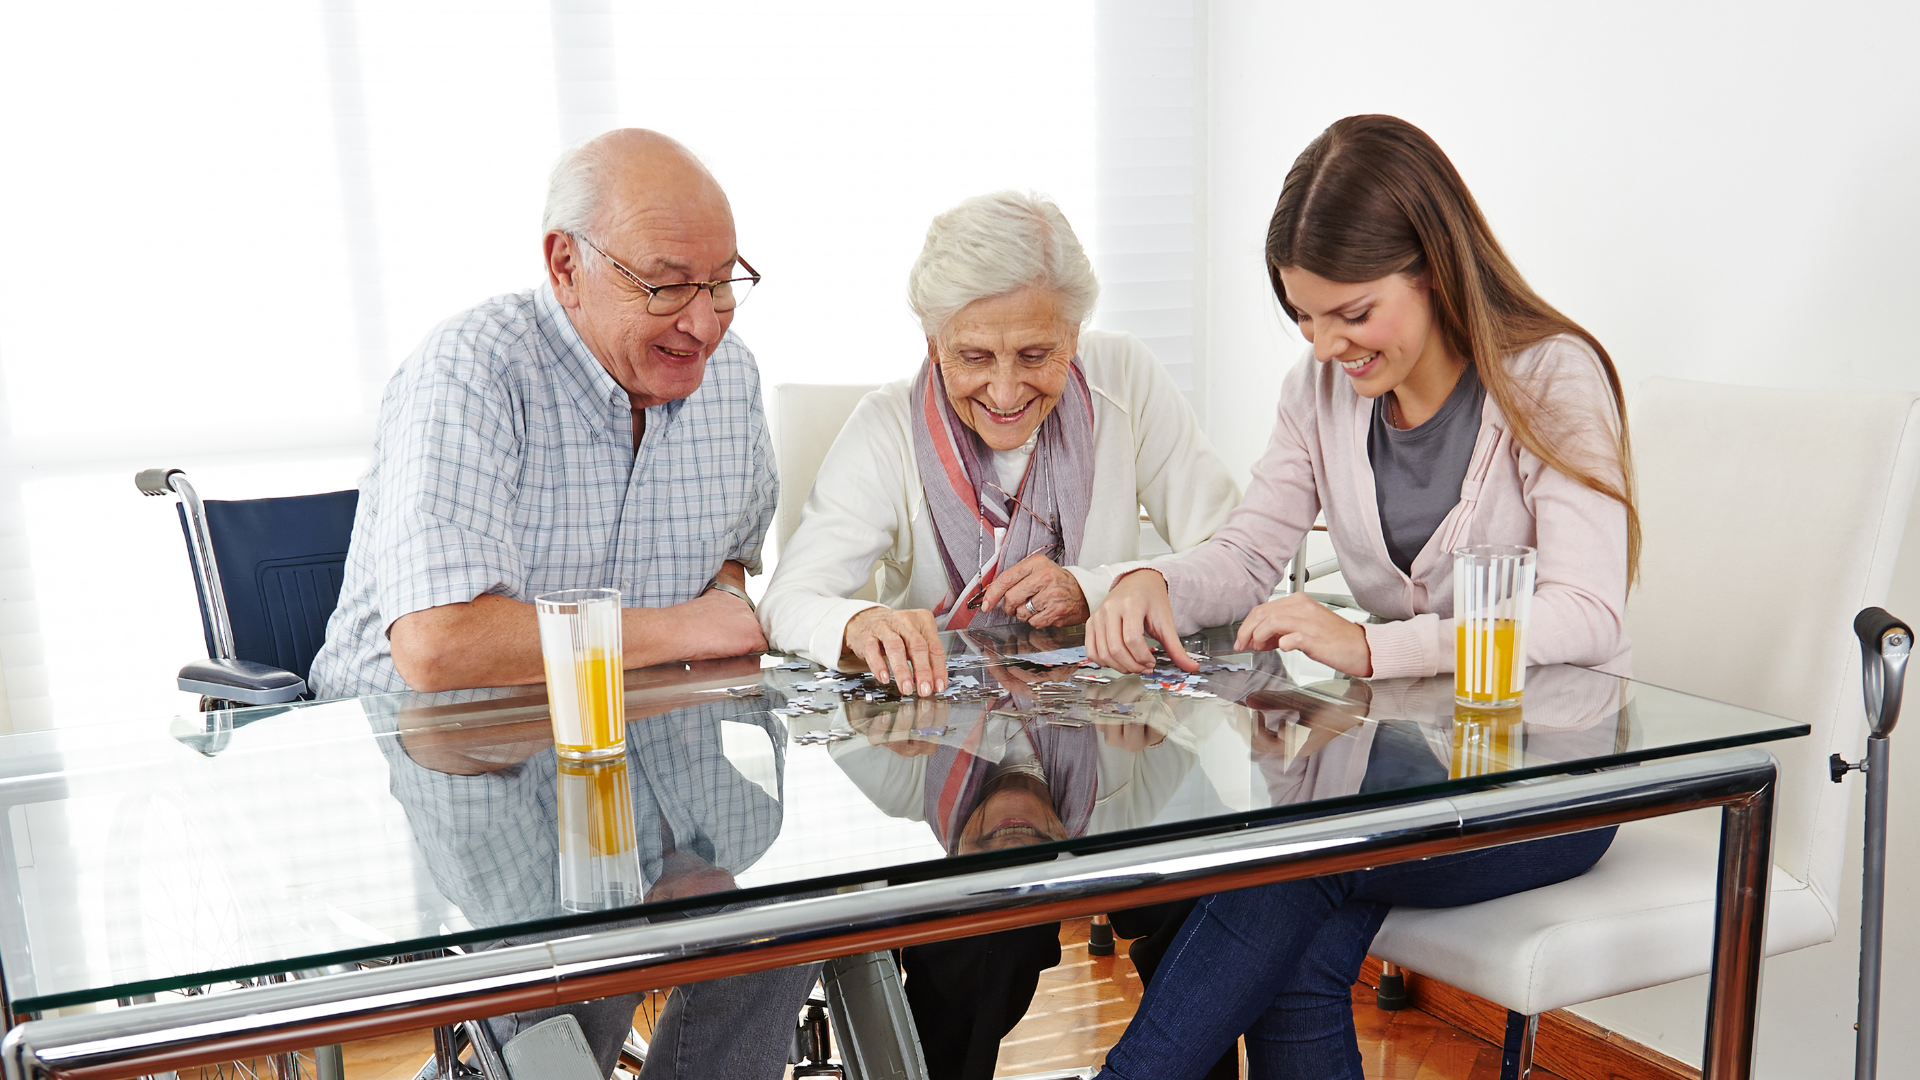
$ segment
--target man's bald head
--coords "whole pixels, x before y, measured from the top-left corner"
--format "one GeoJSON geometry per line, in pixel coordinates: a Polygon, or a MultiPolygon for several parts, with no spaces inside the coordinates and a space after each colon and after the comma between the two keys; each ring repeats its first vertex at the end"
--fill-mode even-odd
{"type": "Polygon", "coordinates": [[[681,142],[649,129],[625,128],[604,133],[564,153],[552,172],[541,231],[591,236],[608,214],[617,216],[646,211],[656,204],[680,206],[702,202],[731,217],[725,194],[708,169],[681,142]]]}
{"type": "Polygon", "coordinates": [[[733,303],[716,304],[710,287],[699,288],[677,308],[653,302],[655,290],[682,282],[713,286],[734,277],[738,261],[734,224],[728,200],[709,171],[682,144],[653,131],[624,128],[601,135],[564,155],[553,174],[545,217],[544,253],[552,292],[587,348],[628,394],[632,407],[643,409],[690,395],[700,386],[705,365],[733,321],[733,303]]]}

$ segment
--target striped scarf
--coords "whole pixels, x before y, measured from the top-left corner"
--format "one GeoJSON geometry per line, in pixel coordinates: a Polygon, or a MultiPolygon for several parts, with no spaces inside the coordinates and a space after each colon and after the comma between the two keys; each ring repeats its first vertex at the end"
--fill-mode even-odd
{"type": "Polygon", "coordinates": [[[1051,556],[1060,566],[1074,565],[1078,560],[1093,484],[1094,455],[1092,395],[1077,355],[1070,365],[1071,375],[1059,402],[1038,428],[1036,445],[1015,496],[1025,511],[989,484],[998,484],[991,451],[978,435],[959,419],[931,358],[923,365],[912,390],[914,442],[918,466],[948,583],[947,595],[933,611],[941,630],[1014,623],[1005,613],[969,606],[1002,570],[1058,541],[1061,548],[1051,556]]]}

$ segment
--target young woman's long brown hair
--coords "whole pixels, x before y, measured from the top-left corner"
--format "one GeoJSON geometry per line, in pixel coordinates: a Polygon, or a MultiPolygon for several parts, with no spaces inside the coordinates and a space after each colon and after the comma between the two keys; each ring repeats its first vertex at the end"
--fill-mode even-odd
{"type": "Polygon", "coordinates": [[[1265,252],[1273,289],[1288,317],[1298,320],[1281,284],[1280,269],[1297,268],[1334,282],[1360,283],[1400,273],[1427,279],[1436,324],[1454,354],[1475,365],[1520,445],[1560,472],[1622,503],[1627,513],[1629,582],[1637,572],[1640,538],[1623,391],[1611,357],[1594,336],[1544,301],[1528,286],[1496,240],[1469,191],[1438,144],[1415,126],[1392,116],[1364,115],[1340,119],[1309,144],[1290,169],[1270,225],[1265,252]],[[1614,400],[1610,429],[1616,457],[1610,462],[1572,454],[1542,433],[1554,423],[1579,425],[1585,418],[1553,415],[1539,393],[1522,382],[1503,361],[1520,351],[1561,333],[1583,339],[1597,355],[1614,400]]]}

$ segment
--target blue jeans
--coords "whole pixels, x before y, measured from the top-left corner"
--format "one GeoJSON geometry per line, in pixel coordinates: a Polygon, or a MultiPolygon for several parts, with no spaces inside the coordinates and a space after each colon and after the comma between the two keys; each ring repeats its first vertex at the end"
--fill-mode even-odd
{"type": "Polygon", "coordinates": [[[1165,1080],[1200,1077],[1243,1033],[1253,1080],[1363,1080],[1353,1020],[1351,988],[1370,944],[1393,904],[1451,908],[1564,881],[1585,872],[1604,854],[1615,832],[1610,828],[1478,851],[1221,893],[1203,898],[1181,928],[1123,1037],[1107,1057],[1101,1080],[1165,1080]]]}

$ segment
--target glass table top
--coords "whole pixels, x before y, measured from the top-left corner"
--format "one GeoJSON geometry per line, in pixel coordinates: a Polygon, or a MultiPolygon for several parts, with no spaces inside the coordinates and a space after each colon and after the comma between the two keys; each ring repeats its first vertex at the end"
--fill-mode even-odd
{"type": "Polygon", "coordinates": [[[626,753],[588,764],[556,757],[542,688],[398,694],[0,736],[0,796],[7,813],[0,965],[16,1010],[33,1011],[460,946],[532,940],[856,885],[920,880],[1081,850],[1106,849],[1801,735],[1805,724],[1577,668],[1532,667],[1520,706],[1495,712],[1455,706],[1451,679],[1348,680],[1296,653],[1233,653],[1231,627],[1186,639],[1203,666],[1193,678],[1167,664],[1144,678],[1086,664],[1078,630],[947,634],[951,686],[935,700],[904,699],[869,679],[773,654],[633,670],[626,675],[626,753]]]}

